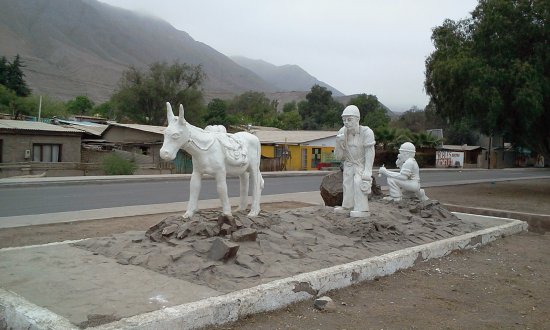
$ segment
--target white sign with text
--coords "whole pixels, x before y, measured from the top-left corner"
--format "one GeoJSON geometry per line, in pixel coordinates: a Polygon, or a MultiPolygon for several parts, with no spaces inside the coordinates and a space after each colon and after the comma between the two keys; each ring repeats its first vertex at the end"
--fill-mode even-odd
{"type": "Polygon", "coordinates": [[[436,167],[463,167],[464,161],[464,152],[448,151],[436,151],[436,167]]]}

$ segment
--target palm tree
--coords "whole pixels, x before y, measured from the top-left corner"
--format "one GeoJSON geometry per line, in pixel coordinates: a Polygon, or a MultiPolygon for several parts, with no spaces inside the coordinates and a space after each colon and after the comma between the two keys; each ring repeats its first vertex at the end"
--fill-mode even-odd
{"type": "Polygon", "coordinates": [[[440,145],[442,141],[441,139],[437,137],[432,135],[431,133],[420,132],[418,133],[413,133],[411,137],[412,139],[412,143],[418,148],[434,148],[440,145]]]}
{"type": "Polygon", "coordinates": [[[395,139],[397,135],[397,129],[388,127],[384,127],[374,128],[375,136],[375,138],[378,144],[382,146],[382,150],[387,150],[387,149],[392,143],[395,139]]]}
{"type": "Polygon", "coordinates": [[[392,142],[393,148],[398,149],[400,145],[406,142],[412,142],[414,139],[414,134],[416,134],[412,132],[408,129],[400,129],[397,134],[397,135],[392,142]]]}

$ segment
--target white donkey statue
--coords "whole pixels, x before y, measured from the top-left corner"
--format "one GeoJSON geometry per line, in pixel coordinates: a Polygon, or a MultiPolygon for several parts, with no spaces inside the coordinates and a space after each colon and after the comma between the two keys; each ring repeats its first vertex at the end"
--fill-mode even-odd
{"type": "Polygon", "coordinates": [[[216,178],[217,186],[217,191],[221,201],[224,215],[231,216],[231,207],[228,196],[226,179],[226,175],[238,175],[240,179],[240,202],[237,211],[246,209],[248,205],[248,198],[249,180],[252,187],[252,205],[248,216],[257,216],[260,211],[260,198],[264,183],[260,170],[261,147],[259,139],[254,135],[247,132],[240,132],[233,134],[228,134],[222,126],[211,128],[201,129],[190,124],[185,120],[183,105],[179,105],[179,116],[174,115],[170,103],[166,102],[168,126],[164,133],[164,142],[159,154],[163,160],[174,160],[179,149],[183,149],[192,156],[193,168],[190,183],[190,196],[187,210],[183,217],[188,218],[192,217],[198,208],[198,198],[200,194],[202,175],[208,174],[216,178]]]}

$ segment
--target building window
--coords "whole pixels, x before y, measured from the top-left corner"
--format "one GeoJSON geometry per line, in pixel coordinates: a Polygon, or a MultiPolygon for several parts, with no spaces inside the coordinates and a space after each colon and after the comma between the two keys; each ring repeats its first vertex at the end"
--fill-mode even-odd
{"type": "Polygon", "coordinates": [[[61,144],[33,144],[33,161],[38,162],[61,162],[61,144]]]}

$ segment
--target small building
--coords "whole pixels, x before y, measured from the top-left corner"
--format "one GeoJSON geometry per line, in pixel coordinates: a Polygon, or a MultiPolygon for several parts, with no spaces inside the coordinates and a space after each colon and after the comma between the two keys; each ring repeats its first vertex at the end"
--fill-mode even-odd
{"type": "Polygon", "coordinates": [[[512,148],[510,148],[510,143],[505,143],[504,137],[501,135],[488,136],[481,134],[478,139],[478,143],[483,149],[479,159],[479,167],[484,168],[491,169],[508,168],[520,165],[523,155],[512,148]]]}
{"type": "Polygon", "coordinates": [[[130,124],[110,123],[103,133],[101,137],[108,144],[114,146],[117,150],[125,152],[134,160],[139,164],[150,164],[157,167],[165,163],[160,157],[160,148],[162,147],[164,136],[163,134],[166,127],[162,126],[158,126],[135,124],[130,124]]]}
{"type": "Polygon", "coordinates": [[[262,158],[278,160],[281,164],[280,169],[274,168],[270,170],[307,170],[318,169],[319,164],[324,163],[334,163],[334,151],[337,131],[294,131],[272,130],[260,130],[253,132],[260,140],[262,147],[262,158]]]}
{"type": "Polygon", "coordinates": [[[479,156],[482,152],[482,148],[480,146],[458,145],[443,145],[438,147],[436,153],[436,167],[443,168],[452,167],[459,168],[475,168],[479,167],[479,156]]]}
{"type": "Polygon", "coordinates": [[[48,176],[55,176],[56,171],[74,167],[81,159],[81,141],[82,131],[41,122],[36,122],[12,120],[0,120],[0,177],[5,177],[23,175],[34,175],[48,171],[48,176]]]}

